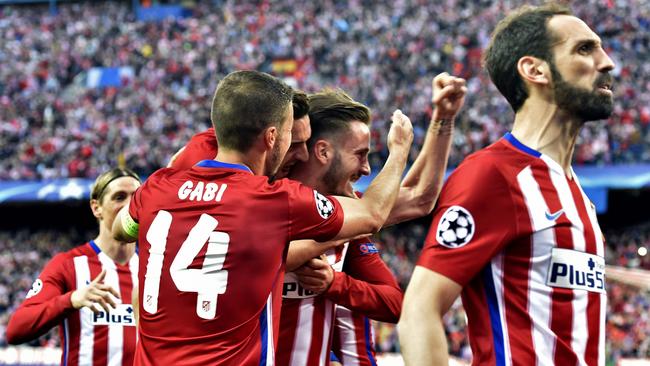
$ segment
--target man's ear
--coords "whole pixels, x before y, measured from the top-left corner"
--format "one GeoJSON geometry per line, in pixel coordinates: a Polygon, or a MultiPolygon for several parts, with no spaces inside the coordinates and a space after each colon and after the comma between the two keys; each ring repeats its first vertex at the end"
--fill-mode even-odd
{"type": "Polygon", "coordinates": [[[93,214],[98,220],[101,220],[102,218],[102,208],[97,199],[91,199],[90,202],[90,207],[93,214]]]}
{"type": "Polygon", "coordinates": [[[319,139],[321,140],[317,140],[313,147],[312,147],[315,159],[324,165],[328,164],[332,159],[334,155],[334,148],[331,143],[325,140],[319,139]]]}
{"type": "Polygon", "coordinates": [[[519,59],[517,63],[517,71],[526,84],[547,85],[551,82],[551,73],[550,66],[547,62],[532,56],[524,56],[519,59]]]}
{"type": "Polygon", "coordinates": [[[267,150],[269,150],[273,149],[274,145],[275,145],[278,133],[278,128],[275,126],[270,126],[263,131],[263,139],[264,145],[267,150]]]}

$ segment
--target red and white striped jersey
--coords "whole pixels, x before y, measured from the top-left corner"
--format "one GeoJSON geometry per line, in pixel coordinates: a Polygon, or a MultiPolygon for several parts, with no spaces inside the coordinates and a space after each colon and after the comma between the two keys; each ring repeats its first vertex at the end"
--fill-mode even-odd
{"type": "Polygon", "coordinates": [[[474,365],[605,365],[605,316],[606,308],[604,246],[594,207],[582,190],[574,173],[568,178],[561,166],[548,157],[522,144],[508,133],[503,139],[466,159],[450,177],[443,189],[434,214],[433,222],[418,264],[446,276],[463,286],[462,298],[468,317],[469,333],[474,365]]]}
{"type": "Polygon", "coordinates": [[[275,314],[272,291],[276,291],[284,273],[284,259],[289,241],[310,238],[324,242],[335,236],[343,226],[343,212],[335,198],[328,198],[308,187],[285,178],[269,184],[267,177],[254,175],[246,166],[205,159],[186,171],[170,168],[158,170],[135,192],[130,202],[129,213],[139,224],[139,237],[141,261],[139,338],[134,365],[274,365],[275,314]]]}
{"type": "Polygon", "coordinates": [[[286,274],[284,283],[277,356],[277,364],[296,366],[329,365],[336,308],[335,304],[342,305],[375,319],[395,323],[399,318],[403,295],[393,275],[381,259],[375,246],[366,240],[356,240],[327,253],[330,263],[335,271],[334,280],[327,291],[319,296],[304,290],[291,272],[286,274]]]}
{"type": "Polygon", "coordinates": [[[373,328],[369,318],[360,313],[352,311],[343,306],[337,306],[336,310],[332,350],[340,362],[346,366],[377,366],[375,355],[375,336],[373,328]]]}
{"type": "Polygon", "coordinates": [[[46,266],[34,283],[25,300],[11,318],[7,328],[7,338],[12,343],[21,343],[35,338],[45,333],[59,323],[63,349],[61,365],[97,365],[128,366],[132,365],[136,341],[136,330],[132,307],[130,303],[133,284],[137,282],[138,256],[134,255],[126,265],[117,264],[101,251],[94,241],[90,242],[54,257],[46,266]],[[116,299],[117,308],[107,315],[103,310],[96,313],[85,307],[76,311],[71,305],[70,296],[76,289],[88,285],[103,269],[107,270],[104,282],[120,292],[121,299],[116,299]]]}
{"type": "MultiPolygon", "coordinates": [[[[293,272],[287,272],[284,277],[282,306],[280,318],[280,331],[278,339],[278,347],[276,357],[277,365],[290,365],[294,366],[323,365],[329,364],[329,356],[335,303],[324,297],[304,289],[293,272]]],[[[337,272],[342,271],[345,257],[349,246],[348,242],[343,245],[329,250],[325,253],[332,268],[337,272]]]]}

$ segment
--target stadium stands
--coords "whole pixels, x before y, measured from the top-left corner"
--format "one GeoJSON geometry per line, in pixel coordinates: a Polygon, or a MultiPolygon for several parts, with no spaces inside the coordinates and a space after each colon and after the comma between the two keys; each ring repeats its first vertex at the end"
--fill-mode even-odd
{"type": "MultiPolygon", "coordinates": [[[[311,92],[328,85],[340,87],[373,108],[374,167],[385,157],[385,124],[394,108],[399,107],[411,116],[416,128],[415,156],[430,114],[429,85],[431,77],[444,69],[467,78],[469,90],[466,106],[457,124],[451,166],[458,164],[466,155],[496,140],[509,128],[513,114],[480,68],[480,55],[490,31],[507,6],[516,6],[518,2],[470,2],[457,0],[425,3],[415,1],[393,2],[311,3],[297,7],[285,0],[272,4],[201,2],[192,9],[193,17],[153,22],[137,21],[128,3],[103,3],[61,4],[53,17],[44,6],[0,7],[0,60],[4,65],[0,72],[0,179],[36,179],[60,177],[92,177],[121,158],[145,175],[159,167],[194,133],[209,125],[209,103],[217,80],[232,69],[253,68],[276,73],[292,80],[299,87],[311,92]],[[87,88],[88,79],[99,81],[96,68],[107,68],[113,82],[122,74],[122,86],[87,88]],[[123,74],[116,68],[129,68],[133,73],[123,74]]],[[[650,58],[650,16],[640,0],[622,2],[591,0],[573,4],[577,14],[595,28],[618,66],[615,71],[615,115],[606,123],[593,123],[584,129],[575,155],[577,164],[634,163],[650,161],[650,63],[642,61],[650,58]]]]}

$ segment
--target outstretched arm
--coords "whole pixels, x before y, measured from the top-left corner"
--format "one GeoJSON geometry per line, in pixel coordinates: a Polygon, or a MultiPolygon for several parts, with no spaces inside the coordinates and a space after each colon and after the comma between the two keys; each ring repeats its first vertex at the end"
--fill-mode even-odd
{"type": "Polygon", "coordinates": [[[447,165],[451,144],[455,118],[463,104],[467,90],[464,79],[455,77],[445,73],[441,73],[432,80],[432,101],[434,109],[429,127],[421,150],[402,182],[397,200],[386,222],[385,226],[417,218],[429,214],[435,205],[442,186],[447,165]]]}

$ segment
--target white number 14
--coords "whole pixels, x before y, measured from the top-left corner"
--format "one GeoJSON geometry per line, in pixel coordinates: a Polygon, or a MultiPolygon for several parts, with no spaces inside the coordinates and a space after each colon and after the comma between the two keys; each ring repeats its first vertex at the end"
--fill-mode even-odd
{"type": "MultiPolygon", "coordinates": [[[[205,319],[214,319],[216,312],[218,295],[225,293],[228,279],[228,271],[222,269],[225,259],[229,244],[229,235],[224,232],[214,231],[218,225],[218,221],[210,215],[202,214],[198,222],[192,229],[178,251],[169,269],[173,281],[179,291],[197,293],[196,312],[199,317],[205,319]],[[208,246],[201,270],[188,268],[194,259],[198,255],[207,240],[208,246]]],[[[157,214],[148,231],[146,237],[151,246],[145,274],[145,280],[143,292],[143,309],[152,315],[157,312],[162,268],[169,230],[172,223],[172,217],[169,212],[162,210],[157,214]]]]}

